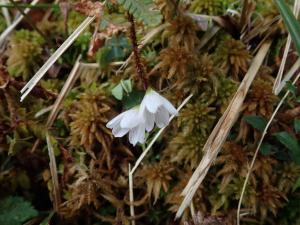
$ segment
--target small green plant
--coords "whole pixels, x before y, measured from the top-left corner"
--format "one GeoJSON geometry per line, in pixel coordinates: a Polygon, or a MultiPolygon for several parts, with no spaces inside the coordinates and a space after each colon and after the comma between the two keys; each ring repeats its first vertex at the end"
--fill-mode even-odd
{"type": "Polygon", "coordinates": [[[26,201],[24,198],[16,196],[10,196],[0,200],[0,224],[3,225],[21,225],[28,220],[32,218],[37,216],[38,214],[37,210],[34,209],[30,202],[26,201]]]}
{"type": "Polygon", "coordinates": [[[153,26],[157,25],[161,22],[162,18],[162,16],[158,10],[151,10],[152,7],[153,9],[152,0],[118,0],[119,5],[120,4],[134,16],[138,20],[143,22],[147,25],[153,26]]]}

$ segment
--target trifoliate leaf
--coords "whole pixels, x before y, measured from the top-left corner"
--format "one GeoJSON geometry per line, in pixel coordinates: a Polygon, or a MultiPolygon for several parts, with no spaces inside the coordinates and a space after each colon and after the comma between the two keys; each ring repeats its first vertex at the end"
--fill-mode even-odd
{"type": "Polygon", "coordinates": [[[123,88],[121,84],[121,83],[119,84],[115,87],[113,88],[111,92],[112,92],[112,94],[116,99],[121,100],[122,100],[123,96],[123,88]]]}
{"type": "Polygon", "coordinates": [[[132,90],[132,83],[130,79],[126,80],[121,80],[121,84],[123,88],[126,93],[130,93],[132,90]]]}

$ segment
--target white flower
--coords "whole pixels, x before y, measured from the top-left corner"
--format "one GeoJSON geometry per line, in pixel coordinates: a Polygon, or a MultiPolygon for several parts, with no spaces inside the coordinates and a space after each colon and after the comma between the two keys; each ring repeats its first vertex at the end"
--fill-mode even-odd
{"type": "Polygon", "coordinates": [[[133,108],[124,112],[117,116],[107,123],[107,127],[112,129],[112,134],[116,137],[122,137],[128,133],[129,133],[129,142],[135,146],[138,142],[143,144],[145,141],[145,130],[149,132],[153,129],[155,124],[160,128],[165,127],[169,122],[170,115],[177,115],[177,111],[174,107],[168,100],[161,96],[156,92],[151,89],[148,89],[140,105],[133,108]]]}
{"type": "Polygon", "coordinates": [[[157,127],[161,128],[167,126],[169,122],[170,115],[177,115],[178,113],[176,109],[174,107],[167,99],[160,95],[152,89],[148,89],[143,99],[140,107],[140,111],[141,117],[143,117],[145,121],[145,127],[148,132],[152,130],[154,126],[155,123],[157,127]]]}
{"type": "Polygon", "coordinates": [[[140,115],[139,111],[139,107],[135,107],[131,109],[124,112],[117,116],[107,123],[107,127],[112,129],[112,134],[116,137],[122,137],[128,133],[129,131],[129,140],[131,144],[136,145],[137,142],[144,143],[145,141],[145,127],[144,120],[140,115]]]}

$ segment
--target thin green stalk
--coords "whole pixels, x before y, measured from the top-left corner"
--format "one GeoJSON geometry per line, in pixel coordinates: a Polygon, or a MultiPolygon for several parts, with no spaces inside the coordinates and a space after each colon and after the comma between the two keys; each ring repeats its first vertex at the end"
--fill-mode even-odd
{"type": "MultiPolygon", "coordinates": [[[[59,5],[55,4],[41,3],[36,5],[24,4],[17,4],[18,7],[24,9],[22,8],[38,9],[48,9],[50,8],[55,9],[59,9],[59,5]]],[[[9,4],[9,3],[7,4],[0,4],[0,8],[15,8],[17,7],[13,4],[9,4]]]]}

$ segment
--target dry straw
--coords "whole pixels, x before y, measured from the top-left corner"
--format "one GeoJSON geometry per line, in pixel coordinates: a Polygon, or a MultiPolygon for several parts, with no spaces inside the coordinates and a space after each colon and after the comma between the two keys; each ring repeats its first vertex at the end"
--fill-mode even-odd
{"type": "MultiPolygon", "coordinates": [[[[3,44],[5,40],[8,36],[16,27],[22,20],[24,17],[25,16],[21,15],[15,20],[13,20],[15,21],[3,31],[0,36],[0,46],[2,46],[2,44],[3,44]]],[[[30,6],[33,6],[37,4],[39,0],[35,0],[30,3],[30,6]]],[[[26,8],[24,11],[25,15],[26,14],[30,11],[30,8],[26,8]]]]}
{"type": "Polygon", "coordinates": [[[57,173],[57,167],[55,158],[54,149],[51,141],[51,137],[47,130],[46,135],[46,139],[50,161],[49,165],[50,167],[51,178],[53,186],[53,201],[54,209],[57,213],[59,211],[59,207],[61,202],[61,197],[60,193],[59,184],[57,173]]]}
{"type": "MultiPolygon", "coordinates": [[[[2,13],[6,22],[7,26],[9,27],[11,24],[12,23],[10,13],[9,15],[9,11],[6,7],[2,7],[2,13]]],[[[8,2],[5,0],[1,0],[1,2],[0,0],[1,4],[5,4],[8,2]]]]}
{"type": "MultiPolygon", "coordinates": [[[[291,40],[291,36],[292,35],[288,34],[287,42],[286,43],[283,56],[281,62],[279,70],[274,83],[273,90],[274,94],[277,95],[281,92],[282,89],[285,85],[286,81],[290,80],[292,78],[288,76],[289,74],[286,75],[282,81],[282,77],[286,63],[287,58],[290,50],[291,40]]],[[[296,0],[294,3],[294,5],[293,12],[297,19],[300,9],[300,0],[296,0]]],[[[299,60],[296,62],[298,62],[299,60]]],[[[298,67],[299,69],[299,66],[298,67]]]]}
{"type": "Polygon", "coordinates": [[[132,218],[131,224],[134,225],[135,225],[135,221],[134,219],[135,215],[134,206],[134,201],[133,184],[133,174],[131,172],[131,167],[130,163],[128,168],[129,174],[129,191],[130,207],[130,214],[133,219],[132,218]]]}
{"type": "Polygon", "coordinates": [[[62,102],[65,97],[68,93],[72,87],[74,83],[78,77],[79,73],[78,72],[80,65],[79,59],[80,61],[81,56],[79,56],[76,61],[61,91],[54,104],[51,112],[48,118],[46,125],[47,128],[50,128],[52,125],[57,115],[62,102]]]}
{"type": "Polygon", "coordinates": [[[22,102],[25,98],[42,78],[49,69],[58,59],[68,48],[76,39],[88,26],[96,17],[94,16],[92,17],[87,17],[77,28],[68,38],[54,53],[46,62],[37,72],[31,79],[23,88],[21,91],[22,95],[21,98],[22,102]]]}
{"type": "Polygon", "coordinates": [[[219,152],[222,145],[226,139],[239,114],[242,105],[251,84],[264,60],[271,45],[270,40],[262,45],[259,51],[253,60],[251,65],[249,69],[239,87],[239,88],[230,103],[222,117],[220,119],[210,135],[203,149],[204,155],[200,163],[190,179],[182,194],[185,197],[179,208],[176,214],[176,218],[180,217],[186,208],[190,206],[193,197],[206,175],[210,167],[216,158],[219,152]]]}

